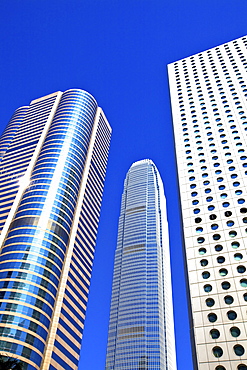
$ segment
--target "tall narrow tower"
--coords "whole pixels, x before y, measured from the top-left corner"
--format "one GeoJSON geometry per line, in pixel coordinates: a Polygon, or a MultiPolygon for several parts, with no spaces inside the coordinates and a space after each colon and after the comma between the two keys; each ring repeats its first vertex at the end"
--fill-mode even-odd
{"type": "Polygon", "coordinates": [[[0,272],[0,354],[14,357],[24,362],[24,369],[31,370],[77,370],[92,268],[97,229],[111,133],[111,129],[101,109],[91,95],[84,91],[75,89],[52,94],[33,101],[30,106],[18,108],[0,139],[0,272]]]}
{"type": "Polygon", "coordinates": [[[179,181],[189,285],[192,319],[192,327],[194,331],[195,353],[195,368],[202,370],[247,370],[247,280],[246,276],[247,220],[247,140],[246,136],[247,126],[247,38],[244,37],[173,63],[168,66],[179,181]]]}
{"type": "Polygon", "coordinates": [[[106,370],[176,370],[175,342],[174,335],[170,265],[169,244],[166,214],[166,205],[162,181],[155,165],[151,160],[141,160],[132,165],[126,176],[122,198],[121,211],[119,222],[118,239],[115,260],[108,341],[106,365],[106,370]]]}

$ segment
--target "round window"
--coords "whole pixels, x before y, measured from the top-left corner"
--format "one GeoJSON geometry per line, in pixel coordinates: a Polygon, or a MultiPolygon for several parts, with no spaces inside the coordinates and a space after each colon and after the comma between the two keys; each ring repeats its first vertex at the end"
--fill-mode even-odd
{"type": "Polygon", "coordinates": [[[220,276],[226,276],[228,273],[227,269],[220,269],[219,272],[220,276]]]}
{"type": "Polygon", "coordinates": [[[240,281],[240,285],[245,288],[247,287],[247,279],[241,279],[240,281]]]}
{"type": "Polygon", "coordinates": [[[202,237],[198,237],[200,238],[197,238],[197,242],[200,244],[204,242],[206,240],[202,237]]]}
{"type": "Polygon", "coordinates": [[[211,337],[212,339],[216,339],[220,337],[220,332],[216,329],[212,329],[210,332],[211,337]]]}
{"type": "Polygon", "coordinates": [[[210,273],[207,271],[203,272],[202,275],[203,279],[208,279],[210,277],[210,273]]]}
{"type": "Polygon", "coordinates": [[[242,356],[245,352],[244,347],[240,345],[236,345],[232,348],[234,348],[234,351],[237,356],[242,356]]]}
{"type": "Polygon", "coordinates": [[[238,274],[239,273],[244,273],[246,270],[245,266],[241,266],[243,265],[237,267],[238,274]]]}
{"type": "Polygon", "coordinates": [[[239,242],[235,242],[237,241],[231,243],[232,248],[237,249],[239,246],[240,245],[239,242]]]}
{"type": "Polygon", "coordinates": [[[237,370],[247,370],[247,366],[243,364],[239,364],[241,365],[238,365],[237,370]]]}
{"type": "Polygon", "coordinates": [[[237,317],[237,313],[234,311],[228,311],[227,314],[228,319],[231,320],[235,320],[237,317]]]}
{"type": "Polygon", "coordinates": [[[241,334],[240,329],[236,327],[232,327],[231,329],[230,327],[230,332],[233,337],[237,337],[241,334]]]}
{"type": "Polygon", "coordinates": [[[214,356],[218,358],[222,356],[223,355],[223,351],[222,348],[217,346],[218,347],[214,347],[212,351],[213,351],[214,356]]]}
{"type": "Polygon", "coordinates": [[[221,285],[224,290],[228,290],[230,287],[231,286],[229,282],[222,282],[222,284],[221,285]]]}
{"type": "Polygon", "coordinates": [[[204,286],[204,291],[207,292],[211,292],[212,290],[212,286],[209,284],[205,285],[204,286]]]}
{"type": "Polygon", "coordinates": [[[233,297],[228,295],[229,296],[225,296],[224,299],[225,303],[228,304],[232,304],[234,300],[233,297]]]}
{"type": "Polygon", "coordinates": [[[219,234],[214,234],[213,236],[213,240],[219,240],[221,237],[221,235],[219,234]]]}
{"type": "Polygon", "coordinates": [[[214,299],[210,298],[207,298],[209,299],[205,299],[207,300],[205,301],[207,306],[210,307],[212,307],[215,303],[214,299]]]}
{"type": "Polygon", "coordinates": [[[217,319],[217,315],[213,313],[209,313],[211,314],[208,314],[208,320],[211,322],[215,322],[217,319]]]}
{"type": "Polygon", "coordinates": [[[221,264],[225,262],[225,257],[221,256],[219,257],[217,257],[217,262],[221,264]]]}
{"type": "Polygon", "coordinates": [[[242,260],[243,256],[241,253],[237,253],[235,254],[234,255],[234,259],[238,261],[242,260]]]}

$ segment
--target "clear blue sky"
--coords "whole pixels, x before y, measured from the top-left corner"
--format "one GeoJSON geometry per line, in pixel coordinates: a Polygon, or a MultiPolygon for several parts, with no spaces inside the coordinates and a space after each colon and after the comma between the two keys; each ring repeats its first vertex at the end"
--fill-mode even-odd
{"type": "Polygon", "coordinates": [[[121,195],[125,175],[132,162],[145,158],[151,158],[157,166],[163,179],[167,200],[170,231],[178,370],[188,370],[192,369],[184,280],[175,166],[171,117],[166,66],[169,63],[247,34],[247,1],[239,0],[67,0],[0,0],[0,60],[1,88],[0,131],[4,128],[13,112],[19,106],[28,104],[31,100],[56,91],[72,88],[82,88],[93,94],[105,113],[113,128],[113,134],[98,237],[96,254],[79,370],[104,370],[114,255],[121,195]]]}

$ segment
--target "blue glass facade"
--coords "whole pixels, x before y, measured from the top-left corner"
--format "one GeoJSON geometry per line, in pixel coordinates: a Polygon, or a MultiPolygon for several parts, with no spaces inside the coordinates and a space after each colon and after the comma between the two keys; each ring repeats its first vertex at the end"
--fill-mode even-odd
{"type": "MultiPolygon", "coordinates": [[[[13,353],[24,362],[27,369],[77,369],[90,280],[90,275],[82,264],[79,268],[73,268],[78,262],[77,253],[85,255],[91,270],[93,259],[93,250],[96,238],[96,227],[90,229],[90,209],[88,218],[81,214],[84,208],[86,193],[90,191],[94,161],[93,153],[101,163],[101,151],[108,152],[111,130],[101,110],[92,96],[86,92],[79,90],[69,90],[63,93],[56,93],[32,103],[19,127],[7,143],[1,162],[5,169],[18,177],[12,176],[13,189],[10,199],[6,198],[5,216],[0,261],[0,351],[13,353]],[[92,240],[82,242],[80,234],[92,234],[92,240]],[[18,153],[26,155],[26,161],[19,165],[18,153]],[[97,143],[103,125],[105,135],[101,135],[102,145],[97,143]],[[12,160],[12,166],[5,165],[12,160]]],[[[102,159],[102,176],[99,180],[100,186],[96,185],[95,197],[98,203],[98,208],[94,210],[97,217],[97,226],[106,167],[106,159],[102,159]]],[[[7,194],[5,190],[10,184],[6,180],[0,195],[7,194]]]]}
{"type": "Polygon", "coordinates": [[[166,217],[166,210],[163,186],[157,169],[151,160],[143,160],[133,164],[127,174],[125,181],[120,214],[117,246],[115,258],[110,320],[109,329],[106,365],[106,370],[155,370],[176,369],[176,361],[174,341],[169,252],[169,244],[166,217]]]}

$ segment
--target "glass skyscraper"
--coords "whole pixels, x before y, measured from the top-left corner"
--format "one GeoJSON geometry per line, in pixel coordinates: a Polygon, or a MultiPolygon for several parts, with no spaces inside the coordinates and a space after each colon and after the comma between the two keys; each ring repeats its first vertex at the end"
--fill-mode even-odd
{"type": "Polygon", "coordinates": [[[168,65],[168,67],[179,181],[189,285],[191,312],[192,316],[191,325],[194,332],[194,353],[195,369],[204,370],[247,370],[247,280],[246,276],[247,220],[247,104],[247,36],[238,39],[168,65]]]}
{"type": "Polygon", "coordinates": [[[107,353],[106,370],[176,370],[176,363],[171,284],[169,244],[166,211],[166,204],[162,182],[157,169],[153,162],[147,159],[136,162],[132,165],[127,174],[124,185],[119,223],[118,238],[115,259],[107,353]]]}
{"type": "Polygon", "coordinates": [[[20,359],[24,364],[24,369],[63,370],[77,370],[91,275],[96,237],[111,133],[111,129],[103,113],[92,96],[85,91],[74,89],[63,92],[58,92],[32,101],[29,106],[17,109],[0,139],[0,246],[0,354],[20,359]]]}

